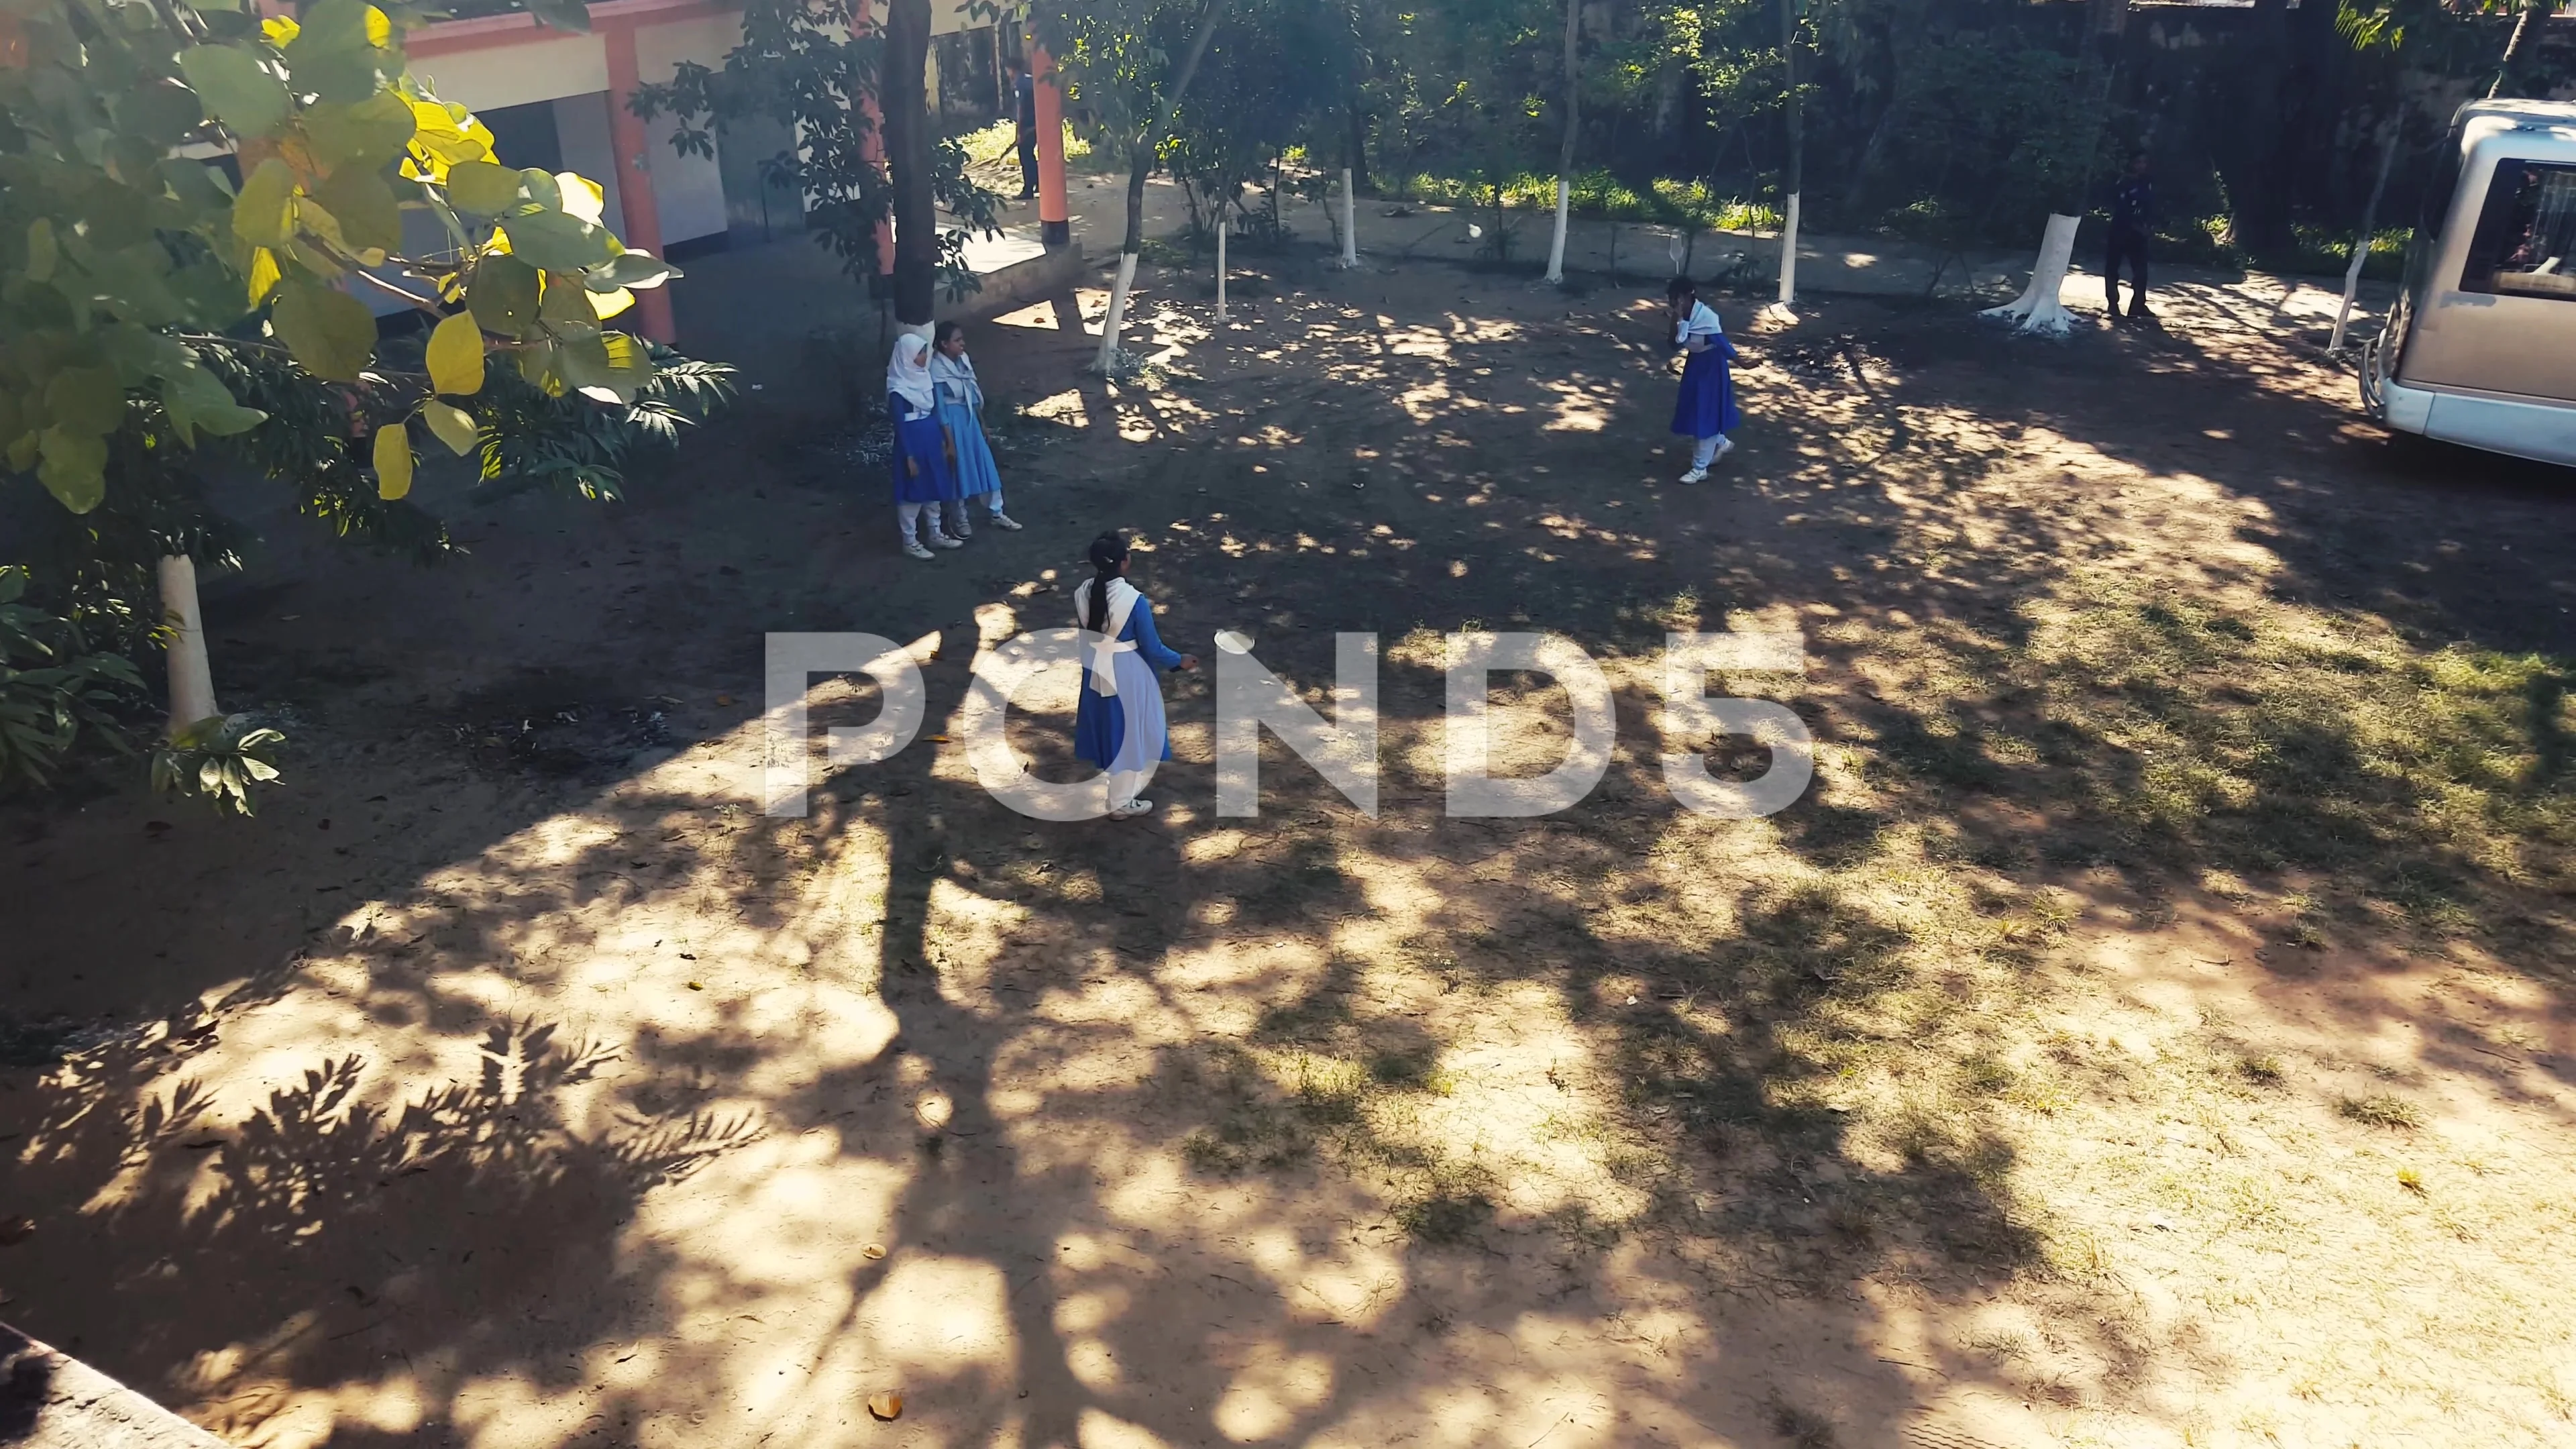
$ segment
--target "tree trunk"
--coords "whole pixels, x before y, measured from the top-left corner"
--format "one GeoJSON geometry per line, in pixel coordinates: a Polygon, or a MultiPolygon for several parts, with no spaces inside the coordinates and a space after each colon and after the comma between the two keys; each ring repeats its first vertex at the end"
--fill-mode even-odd
{"type": "MultiPolygon", "coordinates": [[[[2276,256],[2293,248],[2290,166],[2304,137],[2281,133],[2305,100],[2291,33],[2295,21],[2284,0],[2257,0],[2245,61],[2239,71],[2239,99],[2249,116],[2269,116],[2273,124],[2232,127],[2238,149],[2233,174],[2224,174],[2230,206],[2228,241],[2239,249],[2260,256],[2276,256]]],[[[2322,4],[2317,7],[2330,29],[2336,7],[2322,4]]]]}
{"type": "Polygon", "coordinates": [[[220,714],[213,692],[193,559],[183,555],[163,556],[158,562],[158,582],[164,622],[172,636],[166,651],[170,733],[175,734],[199,721],[220,714]]]}
{"type": "Polygon", "coordinates": [[[2343,294],[2329,344],[2329,353],[2340,352],[2344,343],[2348,321],[2357,293],[2358,284],[2370,251],[2375,229],[2376,214],[2383,198],[2404,129],[2404,114],[2401,110],[2391,117],[2381,162],[2364,210],[2361,225],[2347,270],[2343,294]]]}
{"type": "Polygon", "coordinates": [[[2029,285],[2015,302],[1986,310],[1982,315],[2014,321],[2018,332],[2064,337],[2072,328],[2072,317],[2058,299],[2071,258],[2079,222],[2078,217],[2052,213],[2048,219],[2029,285]]]}
{"type": "Polygon", "coordinates": [[[1570,221],[1570,182],[1578,141],[1580,112],[1579,25],[1581,0],[1565,0],[1564,50],[1565,120],[1556,190],[1556,211],[1547,272],[1544,280],[1552,284],[1563,284],[1563,263],[1570,221]]]}
{"type": "Polygon", "coordinates": [[[1227,322],[1227,236],[1228,228],[1224,214],[1224,206],[1220,202],[1218,210],[1216,238],[1216,317],[1219,323],[1227,322]]]}
{"type": "Polygon", "coordinates": [[[896,224],[893,300],[897,323],[908,331],[924,331],[932,326],[937,278],[937,214],[932,186],[932,126],[929,120],[925,78],[931,23],[930,0],[889,0],[884,33],[885,70],[880,79],[896,224]]]}
{"type": "Polygon", "coordinates": [[[1796,64],[1797,0],[1780,0],[1782,25],[1787,159],[1782,188],[1784,212],[1777,300],[1765,313],[1777,320],[1794,322],[1795,275],[1803,170],[1803,109],[1796,64]]]}
{"type": "Polygon", "coordinates": [[[1356,244],[1356,183],[1353,171],[1347,168],[1342,173],[1341,198],[1341,255],[1338,265],[1344,269],[1353,269],[1359,265],[1356,244]]]}
{"type": "Polygon", "coordinates": [[[1098,369],[1107,376],[1117,371],[1119,355],[1118,343],[1128,294],[1141,250],[1145,186],[1162,139],[1168,134],[1225,10],[1225,0],[1210,0],[1174,78],[1162,111],[1133,140],[1120,261],[1097,361],[1098,369]]]}
{"type": "Polygon", "coordinates": [[[2498,65],[2498,70],[2487,95],[2490,100],[2499,96],[2526,44],[2535,10],[2545,17],[2556,12],[2556,0],[2523,0],[2517,11],[2516,21],[2498,65]]]}
{"type": "Polygon", "coordinates": [[[1367,164],[1366,149],[1366,114],[1358,103],[1355,94],[1346,106],[1348,118],[1347,168],[1354,176],[1359,187],[1373,189],[1367,164]]]}

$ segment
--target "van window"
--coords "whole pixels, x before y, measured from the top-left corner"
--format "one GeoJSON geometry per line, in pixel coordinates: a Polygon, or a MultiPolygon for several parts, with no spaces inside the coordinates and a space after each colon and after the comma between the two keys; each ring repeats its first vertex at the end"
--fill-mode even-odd
{"type": "Polygon", "coordinates": [[[2498,161],[2478,221],[2459,287],[2464,291],[2576,301],[2576,166],[2506,159],[2498,161]]]}

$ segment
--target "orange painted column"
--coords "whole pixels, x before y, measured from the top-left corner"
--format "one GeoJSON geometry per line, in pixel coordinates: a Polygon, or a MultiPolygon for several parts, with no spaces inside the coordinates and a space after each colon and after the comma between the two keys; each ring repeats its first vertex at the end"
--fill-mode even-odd
{"type": "MultiPolygon", "coordinates": [[[[608,73],[611,134],[621,215],[621,240],[631,248],[662,256],[663,242],[650,168],[651,138],[644,122],[628,106],[640,80],[634,26],[613,24],[602,31],[608,73]]],[[[669,345],[676,337],[668,285],[636,291],[636,328],[646,338],[669,345]]]]}
{"type": "Polygon", "coordinates": [[[1027,48],[1033,81],[1039,197],[1038,207],[1044,245],[1053,246],[1069,244],[1070,236],[1063,134],[1063,100],[1061,90],[1053,83],[1054,65],[1044,48],[1033,43],[1027,48]]]}
{"type": "MultiPolygon", "coordinates": [[[[868,129],[861,143],[863,160],[877,167],[886,166],[884,119],[878,93],[872,90],[862,95],[860,102],[862,113],[868,121],[868,129]]],[[[875,224],[875,239],[880,276],[892,276],[895,264],[893,224],[890,211],[875,224]]],[[[872,28],[871,14],[872,0],[856,0],[850,29],[853,36],[862,35],[872,28]]]]}

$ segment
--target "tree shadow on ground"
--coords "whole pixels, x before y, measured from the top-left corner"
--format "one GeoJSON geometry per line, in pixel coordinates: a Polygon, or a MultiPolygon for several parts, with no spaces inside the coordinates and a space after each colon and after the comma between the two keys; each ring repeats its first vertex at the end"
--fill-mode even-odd
{"type": "MultiPolygon", "coordinates": [[[[2537,894],[2563,865],[2563,669],[2439,657],[2446,642],[2496,652],[2485,604],[2434,579],[2409,621],[2307,599],[2313,480],[2234,479],[2121,413],[2143,367],[2241,377],[2243,358],[2178,337],[2070,356],[2054,395],[1930,314],[1872,314],[1825,382],[1781,368],[1794,344],[1749,338],[1747,380],[1765,400],[1728,490],[1679,491],[1630,314],[1394,298],[1355,278],[1345,294],[1276,304],[1268,346],[1174,345],[1156,385],[1081,384],[1081,426],[1034,422],[1026,516],[1050,529],[897,595],[875,553],[785,562],[757,594],[710,582],[645,612],[657,650],[719,665],[674,713],[709,745],[601,793],[461,771],[483,814],[370,862],[355,925],[256,895],[259,927],[191,968],[248,992],[191,1012],[11,1078],[20,1187],[67,1256],[12,1278],[36,1329],[233,1431],[412,1441],[836,1443],[866,1434],[858,1393],[900,1387],[935,1442],[1073,1445],[1138,1426],[1169,1443],[1390,1441],[1434,1419],[1524,1444],[1570,1416],[1602,1443],[1684,1434],[1752,1441],[1812,1419],[1852,1444],[1891,1442],[1953,1384],[2032,1390],[1951,1332],[1918,1335],[1919,1374],[1875,1352],[1899,1326],[1861,1293],[1899,1287],[1916,1322],[1965,1323],[2002,1283],[2041,1297],[2115,1390],[2173,1350],[2116,1315],[2097,1249],[2028,1184],[2047,1093],[2110,1097],[2117,1064],[2073,1041],[2017,1042],[2018,1010],[2092,983],[2073,926],[2197,897],[2217,871],[2313,898],[2281,922],[2333,947],[2389,921],[2423,943],[2528,938],[2506,964],[2555,993],[2567,928],[2537,894]],[[935,640],[927,733],[954,733],[978,642],[1060,622],[1080,540],[1114,522],[1147,535],[1142,578],[1175,642],[1241,626],[1284,678],[1319,689],[1345,628],[1386,639],[1382,812],[1365,819],[1270,744],[1260,822],[1209,819],[1204,694],[1173,687],[1182,750],[1153,825],[1037,826],[987,797],[955,750],[925,748],[826,780],[807,821],[768,818],[707,760],[755,758],[756,711],[704,703],[709,679],[754,698],[752,632],[779,619],[935,640]],[[1470,623],[1566,633],[1611,667],[1623,742],[1591,806],[1552,822],[1444,818],[1438,634],[1470,623]],[[1807,675],[1727,680],[1796,708],[1825,751],[1818,790],[1772,821],[1705,821],[1674,808],[1658,777],[1654,670],[1665,633],[1739,626],[1805,630],[1807,675]],[[2136,469],[2126,510],[2058,474],[2070,444],[2136,469]],[[361,1069],[346,1039],[376,1031],[408,1051],[361,1069]],[[2489,803],[2433,820],[2467,786],[2489,803]]],[[[2212,398],[2210,425],[2248,435],[2329,426],[2328,405],[2282,384],[2212,398]]],[[[308,893],[347,834],[298,809],[269,859],[308,893]]],[[[2528,1073],[2425,1030],[2416,1061],[2511,1099],[2528,1073]]],[[[1080,334],[1062,328],[1032,363],[986,359],[988,387],[1054,395],[1080,334]]],[[[1738,779],[1769,767],[1767,750],[1726,740],[1664,742],[1738,779]]],[[[1500,679],[1497,710],[1557,710],[1543,680],[1500,679]]],[[[2357,990],[2331,1004],[2356,1031],[2401,1009],[2357,990]]],[[[639,535],[701,515],[644,497],[639,535]]],[[[198,854],[206,879],[238,885],[253,866],[198,854]]],[[[764,538],[690,545],[750,563],[764,538]]],[[[2522,529],[2511,501],[2475,537],[2522,529]]],[[[1562,743],[1538,728],[1514,769],[1562,743]]]]}

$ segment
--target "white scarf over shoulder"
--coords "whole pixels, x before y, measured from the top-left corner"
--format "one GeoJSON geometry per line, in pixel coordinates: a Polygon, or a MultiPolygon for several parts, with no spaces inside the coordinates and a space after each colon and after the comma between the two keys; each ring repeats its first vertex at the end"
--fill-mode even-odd
{"type": "Polygon", "coordinates": [[[931,375],[947,400],[959,401],[979,411],[985,402],[971,359],[965,356],[952,358],[945,353],[934,351],[929,364],[931,375]]]}
{"type": "MultiPolygon", "coordinates": [[[[1123,577],[1112,577],[1107,581],[1106,612],[1100,634],[1084,640],[1091,654],[1087,668],[1099,695],[1114,698],[1118,693],[1114,662],[1118,654],[1138,652],[1138,645],[1132,641],[1122,642],[1119,638],[1142,595],[1123,577]]],[[[1091,592],[1097,581],[1087,581],[1074,590],[1076,625],[1088,631],[1091,592]]]]}
{"type": "Polygon", "coordinates": [[[1673,344],[1677,347],[1686,346],[1692,337],[1716,338],[1723,335],[1722,323],[1715,312],[1703,301],[1695,301],[1693,310],[1677,322],[1673,344]]]}

